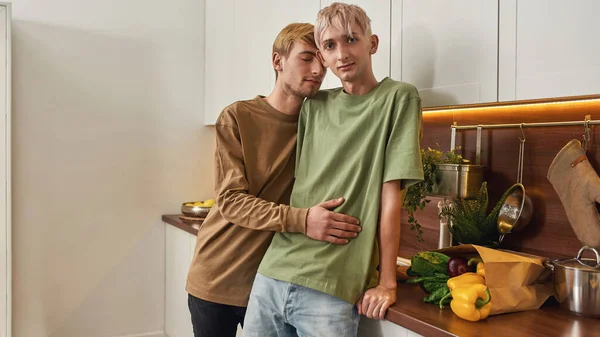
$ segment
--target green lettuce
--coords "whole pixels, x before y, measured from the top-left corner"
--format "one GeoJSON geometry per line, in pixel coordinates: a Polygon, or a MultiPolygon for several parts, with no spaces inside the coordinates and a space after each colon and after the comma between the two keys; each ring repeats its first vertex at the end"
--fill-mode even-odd
{"type": "Polygon", "coordinates": [[[416,254],[411,257],[411,267],[407,271],[408,276],[436,276],[436,274],[443,274],[447,275],[447,268],[450,257],[444,254],[436,252],[421,252],[416,254]]]}

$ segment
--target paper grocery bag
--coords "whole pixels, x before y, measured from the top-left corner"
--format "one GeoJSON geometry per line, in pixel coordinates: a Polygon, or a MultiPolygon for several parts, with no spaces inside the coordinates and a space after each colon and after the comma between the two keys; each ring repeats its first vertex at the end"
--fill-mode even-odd
{"type": "Polygon", "coordinates": [[[537,309],[555,292],[553,286],[547,282],[551,273],[542,265],[547,258],[514,251],[493,249],[475,245],[460,245],[436,250],[449,256],[460,256],[466,258],[480,256],[484,263],[486,286],[490,289],[492,305],[490,315],[537,309]]]}

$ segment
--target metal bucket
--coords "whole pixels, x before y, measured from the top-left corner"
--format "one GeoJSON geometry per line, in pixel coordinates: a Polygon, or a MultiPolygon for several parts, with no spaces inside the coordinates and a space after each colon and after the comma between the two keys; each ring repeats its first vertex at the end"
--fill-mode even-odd
{"type": "Polygon", "coordinates": [[[432,192],[428,195],[435,196],[452,198],[475,199],[483,181],[483,172],[484,166],[480,165],[464,164],[436,164],[437,168],[437,172],[436,183],[433,187],[432,192]]]}

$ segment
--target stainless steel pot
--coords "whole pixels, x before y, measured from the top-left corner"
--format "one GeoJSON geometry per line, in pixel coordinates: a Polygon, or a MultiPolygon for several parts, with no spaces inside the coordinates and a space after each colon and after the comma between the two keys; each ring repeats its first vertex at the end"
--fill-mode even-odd
{"type": "Polygon", "coordinates": [[[448,198],[455,198],[472,199],[476,198],[479,190],[483,181],[483,172],[484,166],[480,165],[466,164],[436,164],[437,168],[437,173],[436,182],[432,188],[431,196],[442,196],[448,198]]]}
{"type": "Polygon", "coordinates": [[[552,269],[557,299],[560,303],[561,307],[575,314],[590,317],[600,318],[600,255],[596,249],[585,246],[580,249],[577,255],[574,259],[564,259],[554,260],[546,264],[552,269]],[[582,258],[582,253],[587,250],[593,251],[596,259],[582,258]]]}

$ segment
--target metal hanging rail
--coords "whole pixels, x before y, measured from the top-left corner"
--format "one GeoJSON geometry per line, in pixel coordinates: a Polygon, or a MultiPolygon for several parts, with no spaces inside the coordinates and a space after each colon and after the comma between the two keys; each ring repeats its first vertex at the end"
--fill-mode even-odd
{"type": "Polygon", "coordinates": [[[451,128],[451,139],[450,150],[454,149],[456,146],[456,134],[457,130],[470,130],[477,129],[476,158],[476,164],[481,165],[481,145],[482,129],[516,128],[521,128],[521,129],[529,127],[546,127],[569,126],[585,126],[584,143],[584,147],[587,146],[590,137],[589,130],[589,125],[596,125],[600,124],[600,120],[591,120],[591,115],[586,115],[583,121],[548,122],[532,123],[519,123],[503,124],[471,125],[459,126],[455,121],[451,128]]]}
{"type": "Polygon", "coordinates": [[[483,129],[501,128],[538,127],[544,127],[567,126],[583,126],[587,123],[589,125],[596,125],[600,124],[600,120],[591,120],[587,121],[578,121],[556,122],[534,123],[525,123],[503,124],[475,125],[468,125],[462,126],[456,125],[452,125],[451,128],[459,130],[477,129],[479,126],[483,129]]]}

